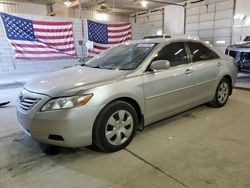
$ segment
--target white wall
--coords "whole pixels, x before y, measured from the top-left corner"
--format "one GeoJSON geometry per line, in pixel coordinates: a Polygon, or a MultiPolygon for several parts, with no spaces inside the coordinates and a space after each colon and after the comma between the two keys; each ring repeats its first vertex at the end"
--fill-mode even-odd
{"type": "Polygon", "coordinates": [[[242,41],[245,37],[250,35],[250,1],[248,0],[237,0],[236,3],[235,11],[235,15],[243,15],[246,17],[242,20],[234,20],[233,33],[233,40],[232,38],[233,43],[237,42],[242,41]]]}
{"type": "MultiPolygon", "coordinates": [[[[75,17],[70,15],[71,11],[70,11],[71,9],[66,7],[63,2],[59,3],[54,3],[52,6],[54,16],[61,17],[75,17]]],[[[74,8],[73,10],[73,15],[74,13],[74,8]]]]}
{"type": "Polygon", "coordinates": [[[145,36],[152,35],[156,34],[156,30],[155,30],[153,25],[149,24],[133,23],[132,24],[132,40],[137,40],[141,39],[145,36]]]}
{"type": "MultiPolygon", "coordinates": [[[[129,22],[129,15],[113,13],[107,13],[108,17],[107,15],[107,22],[115,23],[116,22],[129,22]]],[[[96,20],[96,14],[97,12],[93,10],[89,10],[83,9],[82,12],[82,17],[85,19],[96,20]]],[[[75,18],[80,16],[79,15],[78,9],[75,9],[75,18]]]]}
{"type": "Polygon", "coordinates": [[[183,34],[184,32],[184,8],[179,6],[175,6],[169,5],[171,6],[161,7],[163,8],[149,10],[146,14],[143,14],[143,12],[140,12],[135,15],[134,14],[130,15],[130,21],[132,24],[132,39],[140,39],[144,36],[157,34],[157,32],[161,31],[162,33],[166,33],[183,34]]]}
{"type": "Polygon", "coordinates": [[[187,34],[199,36],[202,40],[209,41],[216,47],[223,52],[227,46],[231,44],[232,36],[233,13],[234,11],[234,0],[209,0],[198,3],[192,4],[189,3],[187,6],[186,21],[186,32],[187,34]],[[216,41],[225,41],[225,44],[217,44],[216,41]]]}
{"type": "MultiPolygon", "coordinates": [[[[79,15],[79,8],[68,8],[62,3],[55,3],[52,5],[53,13],[54,15],[60,17],[67,17],[78,18],[82,17],[84,19],[96,20],[96,15],[97,11],[88,9],[82,9],[81,11],[81,15],[79,15]]],[[[128,22],[129,20],[129,15],[127,14],[109,13],[107,13],[107,22],[128,22]]]]}
{"type": "Polygon", "coordinates": [[[170,6],[166,6],[164,9],[164,33],[185,34],[184,33],[184,7],[171,5],[170,6]]]}
{"type": "Polygon", "coordinates": [[[236,5],[235,14],[243,14],[249,16],[250,16],[250,8],[249,10],[250,6],[250,1],[248,0],[236,0],[236,5]]]}
{"type": "MultiPolygon", "coordinates": [[[[53,9],[53,12],[55,16],[63,17],[67,17],[78,18],[80,17],[78,8],[68,8],[62,3],[56,3],[52,5],[53,9]]],[[[126,14],[111,13],[107,13],[107,22],[128,22],[129,20],[129,16],[126,14]]],[[[81,17],[85,19],[96,20],[96,15],[97,11],[88,9],[82,9],[81,12],[81,17]]]]}
{"type": "Polygon", "coordinates": [[[130,21],[132,24],[132,28],[135,28],[133,29],[132,38],[135,39],[148,35],[156,34],[158,31],[162,31],[163,33],[163,19],[164,11],[165,10],[161,9],[157,11],[150,10],[152,11],[145,14],[137,15],[134,18],[134,15],[130,15],[130,21]]]}
{"type": "Polygon", "coordinates": [[[16,5],[4,4],[0,4],[0,12],[13,13],[19,13],[30,14],[41,15],[46,16],[47,14],[47,7],[48,6],[39,4],[24,2],[16,2],[4,0],[1,0],[1,2],[15,3],[14,4],[16,5]]]}

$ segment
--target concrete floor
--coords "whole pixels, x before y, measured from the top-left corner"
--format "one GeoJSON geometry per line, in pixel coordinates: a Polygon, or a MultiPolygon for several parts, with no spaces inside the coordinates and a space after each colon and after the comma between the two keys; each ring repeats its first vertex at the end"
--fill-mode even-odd
{"type": "Polygon", "coordinates": [[[60,188],[65,187],[69,188],[74,187],[133,187],[154,188],[161,187],[165,188],[186,187],[198,188],[211,187],[218,188],[222,187],[229,188],[250,188],[250,182],[250,91],[235,90],[226,107],[220,109],[216,109],[205,106],[201,106],[192,110],[148,127],[143,132],[139,132],[128,148],[118,152],[110,154],[101,153],[92,148],[69,149],[53,147],[37,143],[23,134],[18,127],[14,107],[15,99],[21,88],[0,89],[0,101],[11,99],[11,104],[7,107],[0,109],[0,188],[30,188],[47,187],[60,188]]]}

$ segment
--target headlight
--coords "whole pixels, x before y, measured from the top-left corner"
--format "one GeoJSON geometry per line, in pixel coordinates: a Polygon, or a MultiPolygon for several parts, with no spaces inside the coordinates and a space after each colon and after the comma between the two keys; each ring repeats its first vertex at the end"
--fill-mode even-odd
{"type": "Polygon", "coordinates": [[[90,100],[93,95],[94,94],[87,94],[89,95],[79,96],[65,97],[61,98],[53,99],[49,101],[45,104],[41,110],[42,111],[58,110],[63,109],[67,109],[77,107],[84,105],[90,100]]]}

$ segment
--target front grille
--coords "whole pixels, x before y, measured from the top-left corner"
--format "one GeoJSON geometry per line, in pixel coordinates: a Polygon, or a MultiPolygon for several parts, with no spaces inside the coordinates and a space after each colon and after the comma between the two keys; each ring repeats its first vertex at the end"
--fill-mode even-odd
{"type": "Polygon", "coordinates": [[[234,58],[236,58],[237,54],[237,51],[229,51],[229,54],[227,54],[234,58]]]}
{"type": "Polygon", "coordinates": [[[34,106],[41,100],[37,98],[25,97],[21,97],[23,98],[19,98],[18,103],[19,106],[22,110],[27,111],[28,111],[34,107],[34,106]]]}
{"type": "Polygon", "coordinates": [[[238,50],[240,51],[232,50],[228,50],[226,51],[228,55],[236,59],[237,62],[240,61],[250,60],[250,52],[246,52],[242,51],[238,50]]]}

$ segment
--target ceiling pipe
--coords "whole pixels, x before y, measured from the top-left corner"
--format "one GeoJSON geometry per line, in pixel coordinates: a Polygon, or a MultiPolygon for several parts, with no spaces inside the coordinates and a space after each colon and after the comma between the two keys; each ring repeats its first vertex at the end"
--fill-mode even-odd
{"type": "Polygon", "coordinates": [[[82,13],[81,0],[77,1],[79,2],[78,9],[79,18],[82,19],[82,13]]]}
{"type": "Polygon", "coordinates": [[[192,4],[202,2],[206,0],[187,0],[185,1],[180,3],[180,4],[184,4],[191,3],[192,4]]]}
{"type": "Polygon", "coordinates": [[[134,17],[134,19],[137,15],[138,16],[150,13],[161,11],[165,10],[164,9],[162,6],[161,8],[157,8],[149,10],[139,12],[130,14],[131,16],[129,17],[134,17]]]}
{"type": "MultiPolygon", "coordinates": [[[[99,2],[94,0],[90,0],[86,1],[82,0],[81,1],[81,3],[78,2],[81,0],[75,0],[76,1],[72,1],[72,4],[68,7],[71,8],[75,8],[79,7],[79,4],[83,5],[82,6],[82,9],[92,9],[92,8],[100,5],[106,2],[106,0],[100,1],[99,2]],[[94,2],[98,2],[96,4],[92,5],[90,4],[94,2]]],[[[137,10],[138,8],[138,7],[122,8],[114,7],[116,8],[111,7],[113,8],[109,8],[113,10],[111,11],[115,10],[118,10],[118,14],[120,9],[122,11],[125,10],[137,10]]],[[[139,10],[143,10],[142,11],[146,9],[139,8],[139,10]]],[[[148,10],[147,8],[146,10],[148,10]]]]}
{"type": "Polygon", "coordinates": [[[185,5],[180,4],[176,3],[164,2],[165,1],[151,0],[147,0],[147,1],[156,3],[168,5],[172,5],[184,7],[185,5]]]}
{"type": "Polygon", "coordinates": [[[6,2],[4,2],[0,1],[0,4],[12,5],[16,5],[16,3],[6,2]]]}
{"type": "Polygon", "coordinates": [[[192,1],[189,3],[193,4],[205,1],[203,0],[198,0],[196,1],[192,1]]]}

